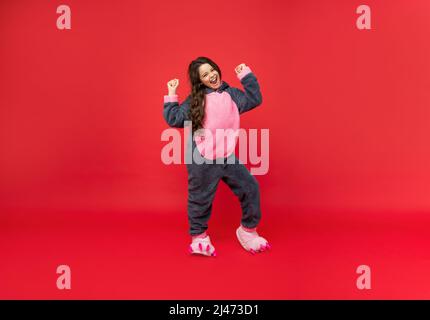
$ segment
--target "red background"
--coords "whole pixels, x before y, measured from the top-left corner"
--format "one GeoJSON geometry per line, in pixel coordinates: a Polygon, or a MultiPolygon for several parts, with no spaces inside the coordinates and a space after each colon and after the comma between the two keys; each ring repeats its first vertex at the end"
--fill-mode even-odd
{"type": "Polygon", "coordinates": [[[430,298],[429,216],[430,204],[430,107],[430,2],[426,0],[402,1],[226,1],[66,1],[72,12],[72,30],[56,29],[56,8],[64,2],[38,1],[1,1],[0,6],[0,103],[1,107],[0,210],[0,298],[109,299],[304,299],[430,298]],[[242,128],[270,128],[270,167],[267,175],[259,176],[263,217],[259,230],[271,243],[274,250],[254,257],[240,247],[234,235],[241,214],[238,200],[224,184],[218,189],[209,230],[219,256],[213,259],[186,255],[189,242],[186,210],[187,180],[185,165],[165,165],[160,161],[162,131],[168,127],[162,116],[162,96],[167,93],[166,82],[172,78],[180,78],[179,97],[184,100],[189,91],[186,71],[190,61],[200,55],[208,56],[218,63],[228,84],[241,87],[233,68],[243,62],[253,69],[261,85],[264,104],[241,117],[242,128]],[[372,272],[372,290],[359,291],[355,285],[357,265],[370,265],[372,272]],[[72,269],[72,291],[56,289],[56,268],[65,263],[72,269]],[[365,3],[372,9],[372,30],[356,29],[356,8],[365,3]]]}

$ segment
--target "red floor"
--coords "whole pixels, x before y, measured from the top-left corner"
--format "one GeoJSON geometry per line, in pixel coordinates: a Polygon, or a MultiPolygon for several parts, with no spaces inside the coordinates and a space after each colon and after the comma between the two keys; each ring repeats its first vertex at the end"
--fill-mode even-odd
{"type": "Polygon", "coordinates": [[[186,250],[189,242],[186,220],[183,212],[83,212],[20,210],[5,212],[0,216],[0,299],[245,299],[430,299],[430,237],[428,230],[430,219],[427,214],[410,212],[386,213],[382,212],[368,213],[292,210],[267,210],[258,231],[271,242],[273,249],[269,252],[254,256],[244,251],[237,242],[234,232],[240,216],[236,208],[212,214],[210,233],[218,253],[216,258],[190,256],[186,250]],[[361,291],[356,288],[356,267],[363,264],[370,266],[372,273],[372,290],[361,291]],[[56,286],[56,267],[62,263],[71,267],[72,290],[58,290],[56,286]]]}

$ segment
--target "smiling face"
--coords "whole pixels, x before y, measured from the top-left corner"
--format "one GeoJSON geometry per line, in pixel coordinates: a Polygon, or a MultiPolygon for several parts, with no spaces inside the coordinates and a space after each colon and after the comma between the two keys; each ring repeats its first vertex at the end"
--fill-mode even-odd
{"type": "Polygon", "coordinates": [[[219,88],[221,84],[221,80],[218,72],[210,64],[206,63],[200,65],[199,70],[200,79],[202,83],[208,87],[213,89],[215,90],[219,88]]]}

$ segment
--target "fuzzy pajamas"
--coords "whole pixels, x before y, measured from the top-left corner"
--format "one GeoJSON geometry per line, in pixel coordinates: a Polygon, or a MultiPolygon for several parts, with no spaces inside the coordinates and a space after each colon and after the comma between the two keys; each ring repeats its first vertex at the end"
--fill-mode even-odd
{"type": "Polygon", "coordinates": [[[258,224],[261,218],[259,185],[255,177],[253,177],[243,163],[232,153],[229,157],[234,159],[233,160],[225,158],[223,163],[205,163],[199,164],[195,163],[187,164],[188,178],[188,218],[190,227],[189,232],[192,236],[203,233],[208,228],[207,224],[212,211],[212,204],[220,179],[227,184],[239,199],[242,210],[242,225],[248,228],[255,228],[258,224]],[[234,160],[234,164],[229,162],[234,160]]]}
{"type": "MultiPolygon", "coordinates": [[[[221,180],[229,186],[240,202],[242,210],[241,226],[236,230],[236,234],[242,246],[250,252],[261,251],[270,247],[265,239],[259,236],[256,229],[261,217],[259,184],[256,179],[239,159],[234,154],[237,139],[237,132],[240,127],[240,115],[256,107],[262,103],[262,98],[258,82],[250,67],[246,67],[237,75],[246,91],[231,87],[224,81],[217,90],[207,87],[205,89],[205,118],[202,124],[205,131],[210,130],[210,135],[195,134],[187,145],[187,153],[191,147],[191,158],[186,165],[188,174],[188,211],[189,233],[192,237],[193,241],[189,248],[190,252],[216,256],[215,250],[206,232],[211,214],[213,201],[218,185],[221,180]],[[227,133],[224,137],[216,134],[216,129],[224,129],[227,133]],[[217,163],[216,159],[223,159],[222,163],[217,163]],[[212,160],[209,164],[206,160],[212,160]]],[[[168,124],[172,127],[184,127],[184,121],[190,121],[189,114],[191,102],[191,94],[187,97],[183,103],[179,104],[177,95],[165,95],[163,116],[168,124]]]]}

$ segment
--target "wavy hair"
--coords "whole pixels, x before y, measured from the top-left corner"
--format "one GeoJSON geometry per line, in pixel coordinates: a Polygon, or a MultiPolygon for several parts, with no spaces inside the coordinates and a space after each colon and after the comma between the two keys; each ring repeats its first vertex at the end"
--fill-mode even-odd
{"type": "Polygon", "coordinates": [[[220,82],[221,80],[221,71],[217,64],[210,59],[206,57],[198,57],[189,64],[188,71],[189,79],[191,86],[191,102],[190,106],[189,117],[192,122],[192,130],[193,132],[201,128],[205,115],[205,92],[206,86],[200,81],[199,67],[203,64],[207,63],[213,67],[219,74],[220,82]]]}

